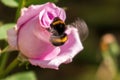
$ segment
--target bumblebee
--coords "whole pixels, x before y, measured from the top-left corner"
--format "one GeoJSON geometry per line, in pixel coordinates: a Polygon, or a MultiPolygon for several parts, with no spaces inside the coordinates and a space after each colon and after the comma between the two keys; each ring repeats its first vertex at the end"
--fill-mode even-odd
{"type": "Polygon", "coordinates": [[[66,28],[67,29],[66,25],[59,17],[55,17],[53,21],[50,25],[51,29],[50,30],[52,34],[50,38],[51,43],[55,46],[60,46],[64,44],[67,40],[68,38],[66,33],[65,32],[66,28]]]}
{"type": "Polygon", "coordinates": [[[89,33],[88,28],[84,20],[78,19],[74,22],[71,24],[66,26],[66,25],[59,17],[55,17],[53,21],[50,25],[50,29],[49,30],[52,34],[50,38],[50,42],[55,46],[61,46],[65,43],[67,42],[68,38],[67,34],[65,32],[67,28],[67,26],[72,27],[76,27],[74,28],[78,29],[78,32],[81,40],[83,41],[87,38],[88,34],[89,33]]]}

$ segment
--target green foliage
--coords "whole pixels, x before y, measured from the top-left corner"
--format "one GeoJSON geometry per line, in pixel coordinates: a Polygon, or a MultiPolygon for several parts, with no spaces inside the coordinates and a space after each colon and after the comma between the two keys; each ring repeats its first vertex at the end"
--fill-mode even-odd
{"type": "Polygon", "coordinates": [[[0,27],[0,39],[6,39],[7,37],[7,30],[15,26],[15,23],[8,23],[10,24],[5,24],[1,26],[0,27]]]}
{"type": "Polygon", "coordinates": [[[26,0],[26,5],[28,6],[32,4],[40,4],[48,2],[57,2],[57,0],[26,0]]]}
{"type": "Polygon", "coordinates": [[[18,73],[14,75],[8,77],[3,80],[36,80],[36,76],[35,76],[34,72],[21,72],[23,73],[18,73]]]}
{"type": "Polygon", "coordinates": [[[1,2],[5,5],[9,7],[18,7],[19,1],[17,0],[1,0],[1,2]]]}
{"type": "MultiPolygon", "coordinates": [[[[48,2],[57,2],[59,0],[25,0],[23,1],[27,4],[25,5],[28,6],[32,4],[40,4],[48,2]]],[[[9,7],[18,7],[20,0],[1,0],[1,2],[5,5],[9,7]]]]}

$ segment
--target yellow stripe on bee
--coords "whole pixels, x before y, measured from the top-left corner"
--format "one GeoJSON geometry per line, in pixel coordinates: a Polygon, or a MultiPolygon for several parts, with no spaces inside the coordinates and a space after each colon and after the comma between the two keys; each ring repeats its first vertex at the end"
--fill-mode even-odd
{"type": "Polygon", "coordinates": [[[53,22],[53,25],[60,24],[58,23],[66,24],[64,22],[60,20],[60,21],[53,22]]]}
{"type": "Polygon", "coordinates": [[[66,42],[67,40],[67,36],[63,37],[65,38],[59,39],[54,39],[55,42],[66,42]]]}

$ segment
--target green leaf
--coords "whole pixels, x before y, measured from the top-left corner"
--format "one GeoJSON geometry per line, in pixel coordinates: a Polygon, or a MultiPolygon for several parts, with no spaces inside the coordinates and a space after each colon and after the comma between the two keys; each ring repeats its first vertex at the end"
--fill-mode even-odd
{"type": "Polygon", "coordinates": [[[5,80],[37,80],[34,72],[30,71],[31,72],[24,72],[15,74],[4,79],[5,80]]]}
{"type": "Polygon", "coordinates": [[[18,7],[19,1],[20,0],[1,0],[1,2],[5,5],[9,7],[18,7]]]}
{"type": "Polygon", "coordinates": [[[7,37],[7,30],[14,27],[15,25],[15,23],[8,23],[10,24],[5,24],[1,26],[0,27],[0,39],[6,39],[7,37]]]}
{"type": "Polygon", "coordinates": [[[28,6],[32,4],[42,4],[48,2],[57,2],[59,0],[26,0],[26,5],[28,6]]]}

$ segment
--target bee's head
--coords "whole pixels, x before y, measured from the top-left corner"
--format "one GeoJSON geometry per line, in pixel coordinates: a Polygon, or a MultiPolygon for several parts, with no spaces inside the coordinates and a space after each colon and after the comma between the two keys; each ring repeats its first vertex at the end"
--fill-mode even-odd
{"type": "Polygon", "coordinates": [[[53,21],[50,25],[52,30],[54,31],[52,32],[55,32],[59,35],[61,35],[65,32],[66,28],[66,26],[64,22],[58,17],[55,17],[53,21]]]}

